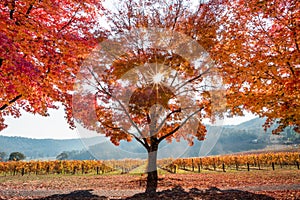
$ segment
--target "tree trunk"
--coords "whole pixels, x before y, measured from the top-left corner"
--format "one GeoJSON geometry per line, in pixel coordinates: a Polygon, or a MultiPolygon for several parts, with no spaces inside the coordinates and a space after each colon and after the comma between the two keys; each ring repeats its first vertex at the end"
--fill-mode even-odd
{"type": "Polygon", "coordinates": [[[147,174],[147,178],[146,193],[151,193],[155,194],[156,192],[158,180],[157,163],[157,156],[158,144],[154,143],[156,144],[152,144],[148,151],[148,159],[147,174]]]}

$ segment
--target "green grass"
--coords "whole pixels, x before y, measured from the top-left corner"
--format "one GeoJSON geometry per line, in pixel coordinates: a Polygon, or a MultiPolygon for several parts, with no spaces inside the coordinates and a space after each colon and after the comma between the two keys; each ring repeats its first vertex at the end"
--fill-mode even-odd
{"type": "Polygon", "coordinates": [[[145,164],[143,165],[138,166],[140,167],[135,168],[129,172],[129,174],[133,174],[133,175],[137,174],[141,175],[139,174],[143,174],[147,171],[146,170],[147,165],[145,164]]]}

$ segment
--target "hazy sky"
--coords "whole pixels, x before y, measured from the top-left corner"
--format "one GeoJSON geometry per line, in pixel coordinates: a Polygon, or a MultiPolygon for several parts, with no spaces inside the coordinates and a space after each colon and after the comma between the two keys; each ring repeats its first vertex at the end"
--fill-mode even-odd
{"type": "MultiPolygon", "coordinates": [[[[8,127],[2,131],[0,131],[0,135],[11,136],[19,136],[33,138],[50,138],[59,139],[80,138],[83,132],[81,127],[80,131],[70,129],[64,117],[64,113],[63,108],[59,110],[50,110],[50,117],[43,117],[24,112],[20,118],[7,118],[6,123],[8,127]]],[[[255,117],[256,116],[247,113],[245,117],[226,118],[223,122],[223,124],[227,124],[234,125],[247,121],[255,117]]]]}
{"type": "Polygon", "coordinates": [[[13,136],[20,136],[34,138],[55,138],[59,139],[74,138],[78,138],[77,130],[71,130],[68,125],[64,117],[64,109],[56,110],[51,109],[49,113],[50,113],[50,117],[44,117],[37,115],[29,114],[31,113],[22,112],[22,116],[19,118],[6,118],[5,122],[8,126],[7,128],[0,132],[0,135],[13,136]]]}

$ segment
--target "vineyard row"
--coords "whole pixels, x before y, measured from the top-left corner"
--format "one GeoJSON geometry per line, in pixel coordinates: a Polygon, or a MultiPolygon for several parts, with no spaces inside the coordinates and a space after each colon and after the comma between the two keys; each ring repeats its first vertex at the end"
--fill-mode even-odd
{"type": "Polygon", "coordinates": [[[250,171],[251,168],[261,170],[261,169],[272,168],[274,171],[276,167],[284,168],[282,167],[287,166],[295,166],[298,170],[300,167],[299,165],[300,161],[300,152],[283,152],[279,153],[268,153],[256,154],[236,155],[232,155],[214,156],[199,158],[185,158],[177,159],[172,161],[169,159],[160,160],[159,165],[164,169],[172,173],[176,173],[179,169],[189,171],[198,171],[199,173],[203,170],[212,170],[217,171],[217,169],[221,169],[224,173],[227,170],[241,170],[245,169],[250,171]]]}
{"type": "MultiPolygon", "coordinates": [[[[285,166],[295,166],[299,170],[300,156],[300,152],[286,152],[282,153],[268,153],[258,154],[236,155],[213,156],[200,158],[188,158],[170,159],[172,158],[158,160],[158,165],[159,167],[172,173],[176,173],[180,170],[192,171],[200,173],[203,170],[212,170],[216,171],[221,170],[225,172],[228,170],[244,170],[257,169],[259,170],[273,167],[271,168],[274,170],[279,167],[282,168],[285,166]]],[[[137,159],[129,159],[125,160],[113,160],[103,161],[89,160],[81,161],[77,160],[49,161],[18,161],[0,162],[0,175],[15,175],[19,174],[23,175],[28,174],[74,174],[102,174],[115,171],[118,173],[127,173],[136,168],[142,165],[146,165],[146,161],[137,159]]]]}

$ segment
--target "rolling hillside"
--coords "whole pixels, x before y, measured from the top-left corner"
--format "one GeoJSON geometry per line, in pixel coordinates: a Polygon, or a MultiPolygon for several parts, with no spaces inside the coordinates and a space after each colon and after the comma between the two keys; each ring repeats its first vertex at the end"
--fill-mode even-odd
{"type": "Polygon", "coordinates": [[[67,139],[63,140],[51,139],[38,139],[19,137],[15,137],[1,136],[0,134],[0,152],[5,152],[8,156],[12,152],[20,152],[24,154],[29,159],[50,158],[54,158],[60,153],[64,151],[73,151],[73,150],[77,151],[82,150],[86,148],[84,144],[95,144],[95,138],[84,139],[88,141],[83,143],[81,139],[67,139]]]}
{"type": "MultiPolygon", "coordinates": [[[[286,129],[286,131],[279,136],[273,136],[270,129],[265,133],[262,127],[265,119],[256,118],[249,121],[233,126],[229,126],[217,127],[207,126],[208,132],[206,141],[194,141],[194,146],[189,146],[186,141],[177,142],[173,141],[170,145],[164,141],[160,144],[160,148],[158,158],[171,157],[190,157],[233,153],[245,151],[262,149],[271,144],[278,143],[284,144],[289,143],[300,143],[300,134],[295,133],[290,129],[286,129]]],[[[103,136],[80,140],[82,139],[55,140],[53,139],[34,139],[19,137],[14,137],[0,136],[0,152],[6,152],[7,155],[12,152],[17,151],[24,153],[28,159],[54,158],[62,152],[67,152],[69,156],[68,159],[112,159],[135,158],[146,158],[147,156],[145,149],[140,144],[134,140],[131,142],[126,142],[122,141],[119,146],[114,146],[108,139],[103,136]]]]}

